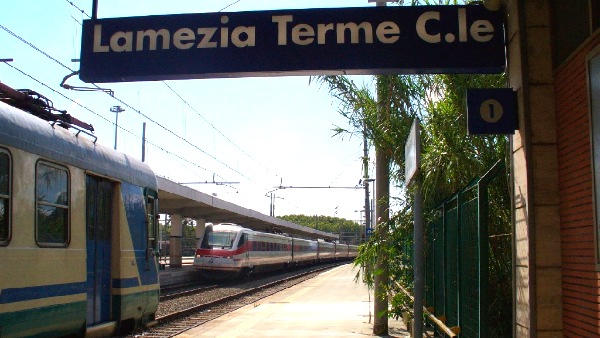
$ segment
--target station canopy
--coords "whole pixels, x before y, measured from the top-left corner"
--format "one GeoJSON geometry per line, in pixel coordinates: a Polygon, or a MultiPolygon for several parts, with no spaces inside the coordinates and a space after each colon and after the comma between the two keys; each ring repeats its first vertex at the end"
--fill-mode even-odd
{"type": "Polygon", "coordinates": [[[159,202],[159,212],[165,214],[179,214],[186,218],[201,219],[214,224],[223,223],[234,223],[257,231],[286,233],[298,237],[317,239],[338,240],[338,235],[303,226],[257,212],[220,199],[208,194],[203,193],[167,179],[158,176],[159,202]]]}

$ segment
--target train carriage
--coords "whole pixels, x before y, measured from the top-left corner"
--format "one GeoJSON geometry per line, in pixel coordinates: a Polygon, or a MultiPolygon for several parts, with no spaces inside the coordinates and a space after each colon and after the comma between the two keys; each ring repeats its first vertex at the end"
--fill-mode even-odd
{"type": "Polygon", "coordinates": [[[293,265],[302,265],[313,264],[317,262],[318,258],[318,246],[317,241],[297,238],[293,238],[293,265]]]}
{"type": "Polygon", "coordinates": [[[349,245],[348,248],[348,257],[349,259],[353,259],[357,257],[358,255],[358,246],[354,245],[349,245]]]}
{"type": "Polygon", "coordinates": [[[236,277],[243,273],[246,274],[279,269],[290,265],[292,261],[292,238],[287,236],[253,231],[235,224],[224,223],[211,226],[207,226],[203,237],[194,259],[194,266],[206,272],[205,276],[209,278],[219,278],[236,277]]]}
{"type": "Polygon", "coordinates": [[[54,336],[94,334],[98,336],[108,336],[154,320],[158,304],[159,288],[157,262],[153,253],[156,243],[157,180],[154,174],[148,166],[128,156],[97,144],[89,138],[69,130],[64,123],[50,123],[0,101],[0,263],[0,337],[54,336]]]}
{"type": "Polygon", "coordinates": [[[292,240],[290,237],[276,234],[249,231],[248,234],[246,246],[248,250],[246,265],[249,271],[258,272],[276,269],[285,267],[289,265],[293,259],[292,240]]]}
{"type": "Polygon", "coordinates": [[[335,260],[343,260],[347,258],[348,256],[348,245],[343,243],[336,242],[335,245],[335,254],[334,256],[335,260]]]}
{"type": "Polygon", "coordinates": [[[224,223],[215,225],[208,225],[196,251],[193,265],[203,272],[205,277],[211,279],[234,278],[247,275],[254,272],[262,272],[337,260],[344,260],[356,257],[357,247],[346,244],[297,238],[286,235],[267,233],[251,230],[236,224],[224,223]]]}
{"type": "Polygon", "coordinates": [[[319,240],[318,243],[318,258],[319,262],[325,262],[334,260],[335,256],[335,245],[333,242],[329,242],[321,240],[319,240]]]}

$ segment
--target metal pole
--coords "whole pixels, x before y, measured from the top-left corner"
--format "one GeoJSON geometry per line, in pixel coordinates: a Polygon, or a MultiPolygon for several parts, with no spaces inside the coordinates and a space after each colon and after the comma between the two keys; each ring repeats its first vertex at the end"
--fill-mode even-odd
{"type": "Polygon", "coordinates": [[[116,151],[117,147],[117,143],[118,127],[118,120],[119,110],[117,110],[115,111],[116,115],[115,129],[115,133],[114,148],[116,151]]]}
{"type": "Polygon", "coordinates": [[[93,0],[92,3],[92,19],[95,20],[97,19],[98,4],[98,0],[93,0]]]}
{"type": "Polygon", "coordinates": [[[419,173],[415,182],[414,209],[414,231],[413,236],[414,245],[414,302],[413,306],[414,316],[414,330],[413,337],[423,337],[423,308],[424,274],[424,235],[423,212],[423,203],[422,186],[419,173]]]}
{"type": "Polygon", "coordinates": [[[116,151],[117,147],[117,140],[118,122],[118,114],[126,110],[124,109],[119,106],[113,106],[110,110],[110,111],[115,113],[116,114],[115,131],[115,135],[114,148],[116,151]]]}
{"type": "Polygon", "coordinates": [[[146,122],[144,122],[143,125],[142,146],[142,162],[145,162],[145,154],[146,136],[146,122]]]}
{"type": "Polygon", "coordinates": [[[370,230],[371,226],[371,214],[370,203],[369,178],[368,165],[369,163],[366,125],[366,121],[363,119],[363,149],[364,155],[363,159],[364,171],[365,198],[365,242],[369,239],[370,230]]]}
{"type": "Polygon", "coordinates": [[[420,133],[420,121],[418,117],[413,122],[409,136],[405,146],[405,156],[406,160],[405,165],[405,176],[407,187],[414,187],[414,201],[413,214],[414,218],[413,233],[413,265],[414,285],[413,312],[414,316],[413,323],[412,337],[423,338],[423,309],[424,273],[425,260],[424,259],[424,235],[423,212],[423,200],[421,176],[420,170],[421,156],[420,133]]]}

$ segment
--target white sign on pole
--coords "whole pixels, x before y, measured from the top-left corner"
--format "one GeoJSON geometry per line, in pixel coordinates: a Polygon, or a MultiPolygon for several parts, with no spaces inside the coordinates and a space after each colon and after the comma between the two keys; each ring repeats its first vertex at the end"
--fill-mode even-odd
{"type": "Polygon", "coordinates": [[[405,181],[407,186],[409,186],[415,178],[420,168],[420,154],[421,150],[420,145],[420,122],[417,117],[414,121],[405,146],[405,181]]]}

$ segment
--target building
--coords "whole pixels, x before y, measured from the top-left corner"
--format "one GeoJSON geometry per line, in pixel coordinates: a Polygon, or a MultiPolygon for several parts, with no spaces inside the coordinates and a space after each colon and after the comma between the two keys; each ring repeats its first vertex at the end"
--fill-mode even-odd
{"type": "Polygon", "coordinates": [[[511,139],[514,209],[514,256],[515,337],[600,337],[600,68],[600,0],[563,1],[559,0],[507,0],[503,4],[506,11],[508,68],[509,84],[518,94],[519,128],[511,139]]]}

